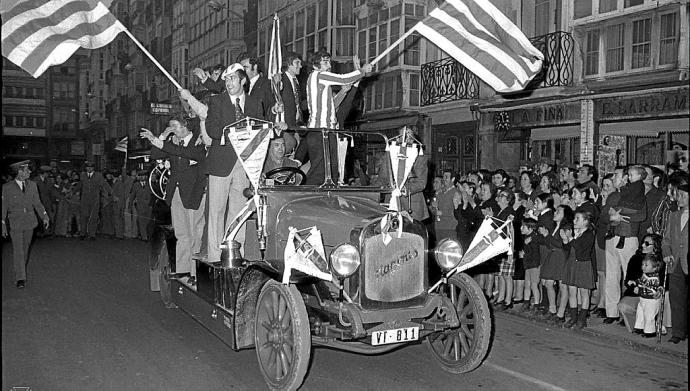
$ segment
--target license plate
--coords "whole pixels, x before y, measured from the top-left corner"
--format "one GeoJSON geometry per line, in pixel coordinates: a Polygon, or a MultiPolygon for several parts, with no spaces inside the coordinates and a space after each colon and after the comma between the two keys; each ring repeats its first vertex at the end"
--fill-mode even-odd
{"type": "Polygon", "coordinates": [[[406,328],[393,329],[389,330],[375,331],[372,335],[372,340],[371,342],[373,346],[379,345],[412,341],[419,340],[419,327],[408,327],[406,328]]]}

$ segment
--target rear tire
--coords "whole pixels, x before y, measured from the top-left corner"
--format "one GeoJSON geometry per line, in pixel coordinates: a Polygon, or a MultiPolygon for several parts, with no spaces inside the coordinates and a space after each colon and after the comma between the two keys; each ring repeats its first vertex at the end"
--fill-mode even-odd
{"type": "Polygon", "coordinates": [[[263,287],[257,302],[255,321],[255,347],[260,369],[269,388],[273,390],[297,390],[302,383],[306,375],[310,359],[311,349],[311,338],[308,315],[301,294],[294,286],[289,286],[270,280],[263,287]]]}
{"type": "Polygon", "coordinates": [[[460,273],[453,276],[440,288],[440,292],[447,296],[452,302],[458,315],[460,323],[459,327],[431,334],[426,339],[427,344],[433,356],[437,359],[444,370],[456,374],[469,372],[477,368],[486,356],[489,347],[491,332],[491,319],[488,304],[482,290],[474,280],[466,274],[460,273]]]}

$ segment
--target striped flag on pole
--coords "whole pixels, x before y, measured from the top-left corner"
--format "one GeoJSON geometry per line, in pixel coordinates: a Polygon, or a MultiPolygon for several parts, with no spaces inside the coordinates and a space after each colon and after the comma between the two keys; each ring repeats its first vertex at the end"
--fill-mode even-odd
{"type": "Polygon", "coordinates": [[[455,59],[497,91],[503,93],[522,90],[542,68],[543,54],[533,46],[519,28],[487,0],[446,0],[442,5],[430,12],[428,16],[412,28],[418,32],[455,59]]]}
{"type": "Polygon", "coordinates": [[[3,2],[0,11],[2,19],[2,55],[32,75],[36,79],[50,66],[64,63],[79,48],[95,49],[107,45],[121,32],[127,30],[108,9],[104,4],[95,0],[33,0],[25,1],[3,2]]]}
{"type": "MultiPolygon", "coordinates": [[[[275,75],[280,75],[282,66],[282,55],[280,35],[280,27],[277,13],[274,15],[269,53],[268,76],[273,87],[273,92],[277,102],[282,102],[280,91],[280,89],[274,79],[275,75]]],[[[281,112],[276,115],[276,121],[280,122],[284,121],[284,113],[281,112]]]]}
{"type": "Polygon", "coordinates": [[[125,154],[128,150],[128,138],[126,135],[124,138],[119,141],[118,142],[114,148],[114,149],[118,151],[125,152],[125,154]]]}

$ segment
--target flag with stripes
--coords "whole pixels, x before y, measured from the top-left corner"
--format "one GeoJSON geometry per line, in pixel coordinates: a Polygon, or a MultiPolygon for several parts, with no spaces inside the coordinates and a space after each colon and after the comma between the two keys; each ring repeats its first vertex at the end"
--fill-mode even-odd
{"type": "Polygon", "coordinates": [[[503,93],[522,90],[542,68],[543,54],[531,44],[523,32],[488,0],[446,0],[442,5],[430,12],[428,16],[412,28],[417,31],[459,62],[498,92],[503,93]]]}
{"type": "Polygon", "coordinates": [[[54,0],[4,1],[0,9],[2,20],[2,55],[37,79],[50,66],[60,64],[69,59],[78,48],[95,49],[107,45],[121,32],[127,30],[108,9],[104,4],[95,0],[54,0]]]}
{"type": "Polygon", "coordinates": [[[273,130],[269,122],[251,122],[245,127],[239,127],[229,126],[224,129],[224,134],[227,128],[227,136],[237,155],[252,185],[257,189],[259,184],[259,181],[268,149],[269,142],[273,134],[273,130]]]}
{"type": "MultiPolygon", "coordinates": [[[[277,13],[274,16],[271,37],[271,43],[269,51],[268,77],[271,81],[273,92],[277,102],[282,102],[282,100],[279,87],[274,78],[277,75],[281,75],[282,61],[282,56],[279,19],[277,13]]],[[[276,122],[284,122],[284,112],[276,114],[276,122]]]]}
{"type": "Polygon", "coordinates": [[[116,146],[113,148],[118,151],[125,152],[125,154],[128,150],[128,138],[127,136],[117,142],[116,146]]]}

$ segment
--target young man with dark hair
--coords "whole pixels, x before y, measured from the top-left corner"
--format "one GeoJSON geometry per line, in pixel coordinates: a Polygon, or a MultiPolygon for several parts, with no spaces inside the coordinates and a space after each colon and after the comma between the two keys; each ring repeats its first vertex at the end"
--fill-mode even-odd
{"type": "MultiPolygon", "coordinates": [[[[336,114],[337,105],[332,93],[332,86],[348,86],[360,80],[365,74],[370,72],[372,68],[371,64],[366,64],[352,72],[345,74],[338,74],[330,72],[331,68],[331,54],[322,49],[312,55],[311,60],[312,70],[308,79],[306,89],[309,112],[309,120],[307,126],[313,128],[340,129],[339,123],[336,114]]],[[[307,175],[306,184],[321,185],[325,179],[325,172],[323,152],[323,136],[315,132],[307,132],[304,141],[300,143],[294,157],[302,163],[310,160],[311,166],[307,175]]],[[[334,152],[336,149],[334,140],[328,143],[332,150],[331,155],[336,158],[331,158],[331,173],[337,173],[337,156],[334,152]]],[[[358,60],[355,56],[355,68],[358,68],[358,60]]]]}
{"type": "Polygon", "coordinates": [[[256,99],[259,103],[264,118],[271,120],[274,115],[273,107],[276,103],[270,80],[263,74],[263,64],[256,58],[252,57],[245,53],[241,57],[239,63],[243,66],[244,70],[248,77],[247,90],[248,95],[256,99]]]}
{"type": "Polygon", "coordinates": [[[176,239],[176,273],[190,273],[190,283],[195,282],[196,270],[192,255],[201,251],[204,224],[206,177],[205,159],[206,153],[204,144],[196,142],[201,135],[192,133],[184,116],[176,114],[169,121],[169,126],[158,138],[149,131],[143,128],[140,136],[149,140],[154,147],[151,152],[151,159],[168,159],[170,163],[170,175],[166,188],[166,202],[170,205],[172,222],[176,239]]]}

